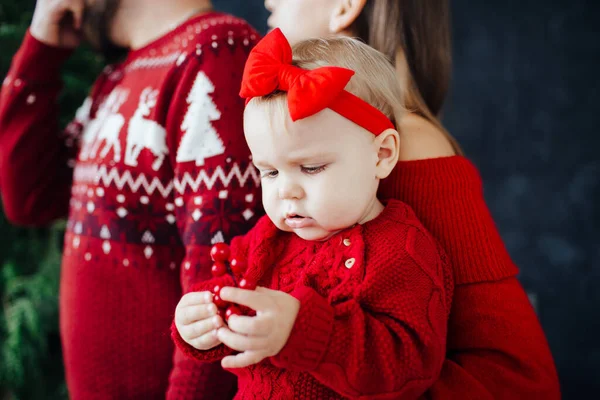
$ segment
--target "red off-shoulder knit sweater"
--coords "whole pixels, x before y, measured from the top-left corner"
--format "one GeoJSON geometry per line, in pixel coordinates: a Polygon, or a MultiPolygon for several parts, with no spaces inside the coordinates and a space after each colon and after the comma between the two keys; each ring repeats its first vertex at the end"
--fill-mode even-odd
{"type": "Polygon", "coordinates": [[[560,393],[556,369],[544,333],[523,289],[516,277],[518,270],[507,252],[484,200],[482,182],[476,167],[463,156],[400,162],[390,177],[383,181],[380,190],[380,197],[400,199],[412,207],[423,224],[441,243],[450,258],[455,280],[454,295],[448,329],[447,354],[440,378],[424,397],[430,399],[529,399],[560,399],[560,393]]]}

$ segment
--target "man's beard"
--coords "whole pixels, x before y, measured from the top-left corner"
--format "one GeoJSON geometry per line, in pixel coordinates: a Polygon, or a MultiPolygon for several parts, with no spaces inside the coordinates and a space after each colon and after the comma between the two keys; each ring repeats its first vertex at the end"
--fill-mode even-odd
{"type": "Polygon", "coordinates": [[[110,38],[110,29],[120,4],[120,0],[95,0],[90,4],[86,4],[84,11],[82,29],[85,40],[90,44],[92,48],[104,56],[108,62],[113,62],[123,57],[127,53],[128,49],[114,43],[110,38]]]}

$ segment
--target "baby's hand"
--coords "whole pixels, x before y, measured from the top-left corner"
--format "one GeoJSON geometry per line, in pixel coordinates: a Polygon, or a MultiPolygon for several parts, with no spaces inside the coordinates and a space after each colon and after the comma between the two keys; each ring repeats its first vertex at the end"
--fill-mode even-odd
{"type": "Polygon", "coordinates": [[[228,327],[218,328],[218,337],[221,342],[232,349],[239,351],[239,354],[225,357],[222,361],[223,368],[242,368],[259,362],[265,358],[278,354],[287,342],[295,322],[301,303],[294,297],[284,292],[259,287],[255,290],[245,290],[237,288],[228,287],[221,289],[221,299],[251,308],[256,311],[256,317],[233,315],[228,319],[228,327]]]}
{"type": "Polygon", "coordinates": [[[213,294],[205,291],[206,292],[191,292],[183,296],[176,308],[175,313],[175,324],[178,331],[183,340],[190,345],[199,350],[207,350],[217,346],[221,343],[216,334],[216,330],[220,327],[224,325],[222,318],[217,313],[217,306],[212,302],[213,294]]]}

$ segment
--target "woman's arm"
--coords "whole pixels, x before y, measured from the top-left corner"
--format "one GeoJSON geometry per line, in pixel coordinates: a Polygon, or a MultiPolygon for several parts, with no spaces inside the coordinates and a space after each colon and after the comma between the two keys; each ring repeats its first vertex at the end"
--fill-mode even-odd
{"type": "Polygon", "coordinates": [[[448,351],[440,377],[426,395],[427,399],[529,399],[560,400],[560,391],[556,369],[542,329],[523,289],[515,277],[493,282],[483,282],[456,286],[449,326],[448,351]]]}

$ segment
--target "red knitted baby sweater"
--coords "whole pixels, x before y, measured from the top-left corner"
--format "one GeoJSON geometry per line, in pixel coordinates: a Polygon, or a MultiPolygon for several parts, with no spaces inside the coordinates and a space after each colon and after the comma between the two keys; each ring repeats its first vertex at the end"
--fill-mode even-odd
{"type": "MultiPolygon", "coordinates": [[[[300,301],[300,310],[288,342],[279,354],[247,368],[231,370],[238,376],[239,391],[235,399],[341,399],[345,398],[394,399],[418,397],[436,381],[445,355],[446,326],[452,293],[451,269],[437,243],[423,227],[409,207],[398,201],[391,201],[376,219],[341,232],[324,242],[305,241],[295,234],[279,231],[266,216],[246,236],[233,239],[232,246],[233,257],[247,260],[248,268],[244,276],[266,287],[290,293],[300,301]]],[[[179,347],[190,356],[207,361],[216,361],[233,352],[222,344],[210,351],[199,351],[186,344],[174,328],[173,336],[179,347]]],[[[192,290],[209,290],[216,284],[232,284],[231,278],[223,277],[195,285],[192,290]]]]}

